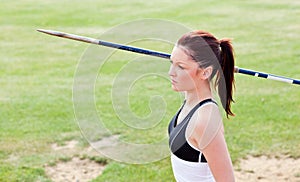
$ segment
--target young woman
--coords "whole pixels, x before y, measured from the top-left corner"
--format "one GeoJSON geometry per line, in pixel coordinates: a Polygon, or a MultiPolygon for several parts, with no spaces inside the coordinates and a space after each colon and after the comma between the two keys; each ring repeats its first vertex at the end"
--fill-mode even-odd
{"type": "Polygon", "coordinates": [[[234,181],[234,174],[232,164],[225,140],[222,119],[217,103],[213,98],[213,89],[217,88],[222,107],[223,107],[228,117],[229,115],[233,116],[231,109],[231,103],[233,102],[232,93],[234,82],[234,61],[233,50],[229,39],[216,39],[211,33],[203,31],[193,31],[184,35],[179,39],[172,52],[171,57],[171,64],[169,74],[172,84],[172,89],[179,92],[184,92],[185,96],[184,103],[169,124],[169,143],[172,154],[171,159],[173,171],[176,181],[181,182],[197,182],[201,181],[206,182],[230,182],[234,181]]]}

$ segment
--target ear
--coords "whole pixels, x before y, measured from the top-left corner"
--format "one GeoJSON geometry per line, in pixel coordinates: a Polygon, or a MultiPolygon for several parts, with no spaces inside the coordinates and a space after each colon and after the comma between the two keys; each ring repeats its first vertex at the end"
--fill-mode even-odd
{"type": "Polygon", "coordinates": [[[210,78],[211,75],[213,70],[212,66],[211,66],[204,68],[200,68],[198,69],[198,73],[201,79],[205,80],[210,78]]]}

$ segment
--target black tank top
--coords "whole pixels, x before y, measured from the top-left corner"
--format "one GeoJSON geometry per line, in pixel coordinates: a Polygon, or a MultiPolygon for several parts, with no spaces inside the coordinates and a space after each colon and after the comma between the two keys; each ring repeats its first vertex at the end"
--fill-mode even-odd
{"type": "Polygon", "coordinates": [[[195,149],[191,146],[188,143],[185,136],[187,126],[191,118],[196,110],[204,104],[210,102],[217,104],[216,103],[216,102],[211,99],[206,99],[197,104],[188,114],[183,120],[184,121],[180,122],[177,126],[177,122],[178,116],[182,109],[185,103],[182,106],[173,118],[169,124],[168,130],[169,136],[169,145],[171,152],[179,158],[186,161],[195,162],[203,162],[203,163],[207,162],[204,155],[199,151],[195,149]]]}

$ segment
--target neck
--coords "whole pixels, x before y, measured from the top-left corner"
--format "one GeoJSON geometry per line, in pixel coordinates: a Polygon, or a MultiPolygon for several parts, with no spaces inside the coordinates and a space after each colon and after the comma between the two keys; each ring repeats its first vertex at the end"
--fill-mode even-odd
{"type": "Polygon", "coordinates": [[[201,101],[210,98],[212,98],[212,95],[209,82],[207,81],[200,85],[202,86],[200,86],[195,88],[196,89],[190,90],[185,92],[185,95],[186,105],[191,106],[193,106],[197,104],[201,101]]]}

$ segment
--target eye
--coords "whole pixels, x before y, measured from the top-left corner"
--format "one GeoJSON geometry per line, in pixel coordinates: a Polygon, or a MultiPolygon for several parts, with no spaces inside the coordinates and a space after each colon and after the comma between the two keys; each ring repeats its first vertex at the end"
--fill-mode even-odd
{"type": "MultiPolygon", "coordinates": [[[[181,69],[183,69],[181,70],[185,69],[183,66],[177,63],[175,63],[175,67],[176,66],[181,69]]],[[[171,60],[170,61],[170,62],[173,66],[173,61],[171,60]]]]}
{"type": "Polygon", "coordinates": [[[179,65],[177,66],[181,69],[185,69],[183,66],[179,65]]]}

